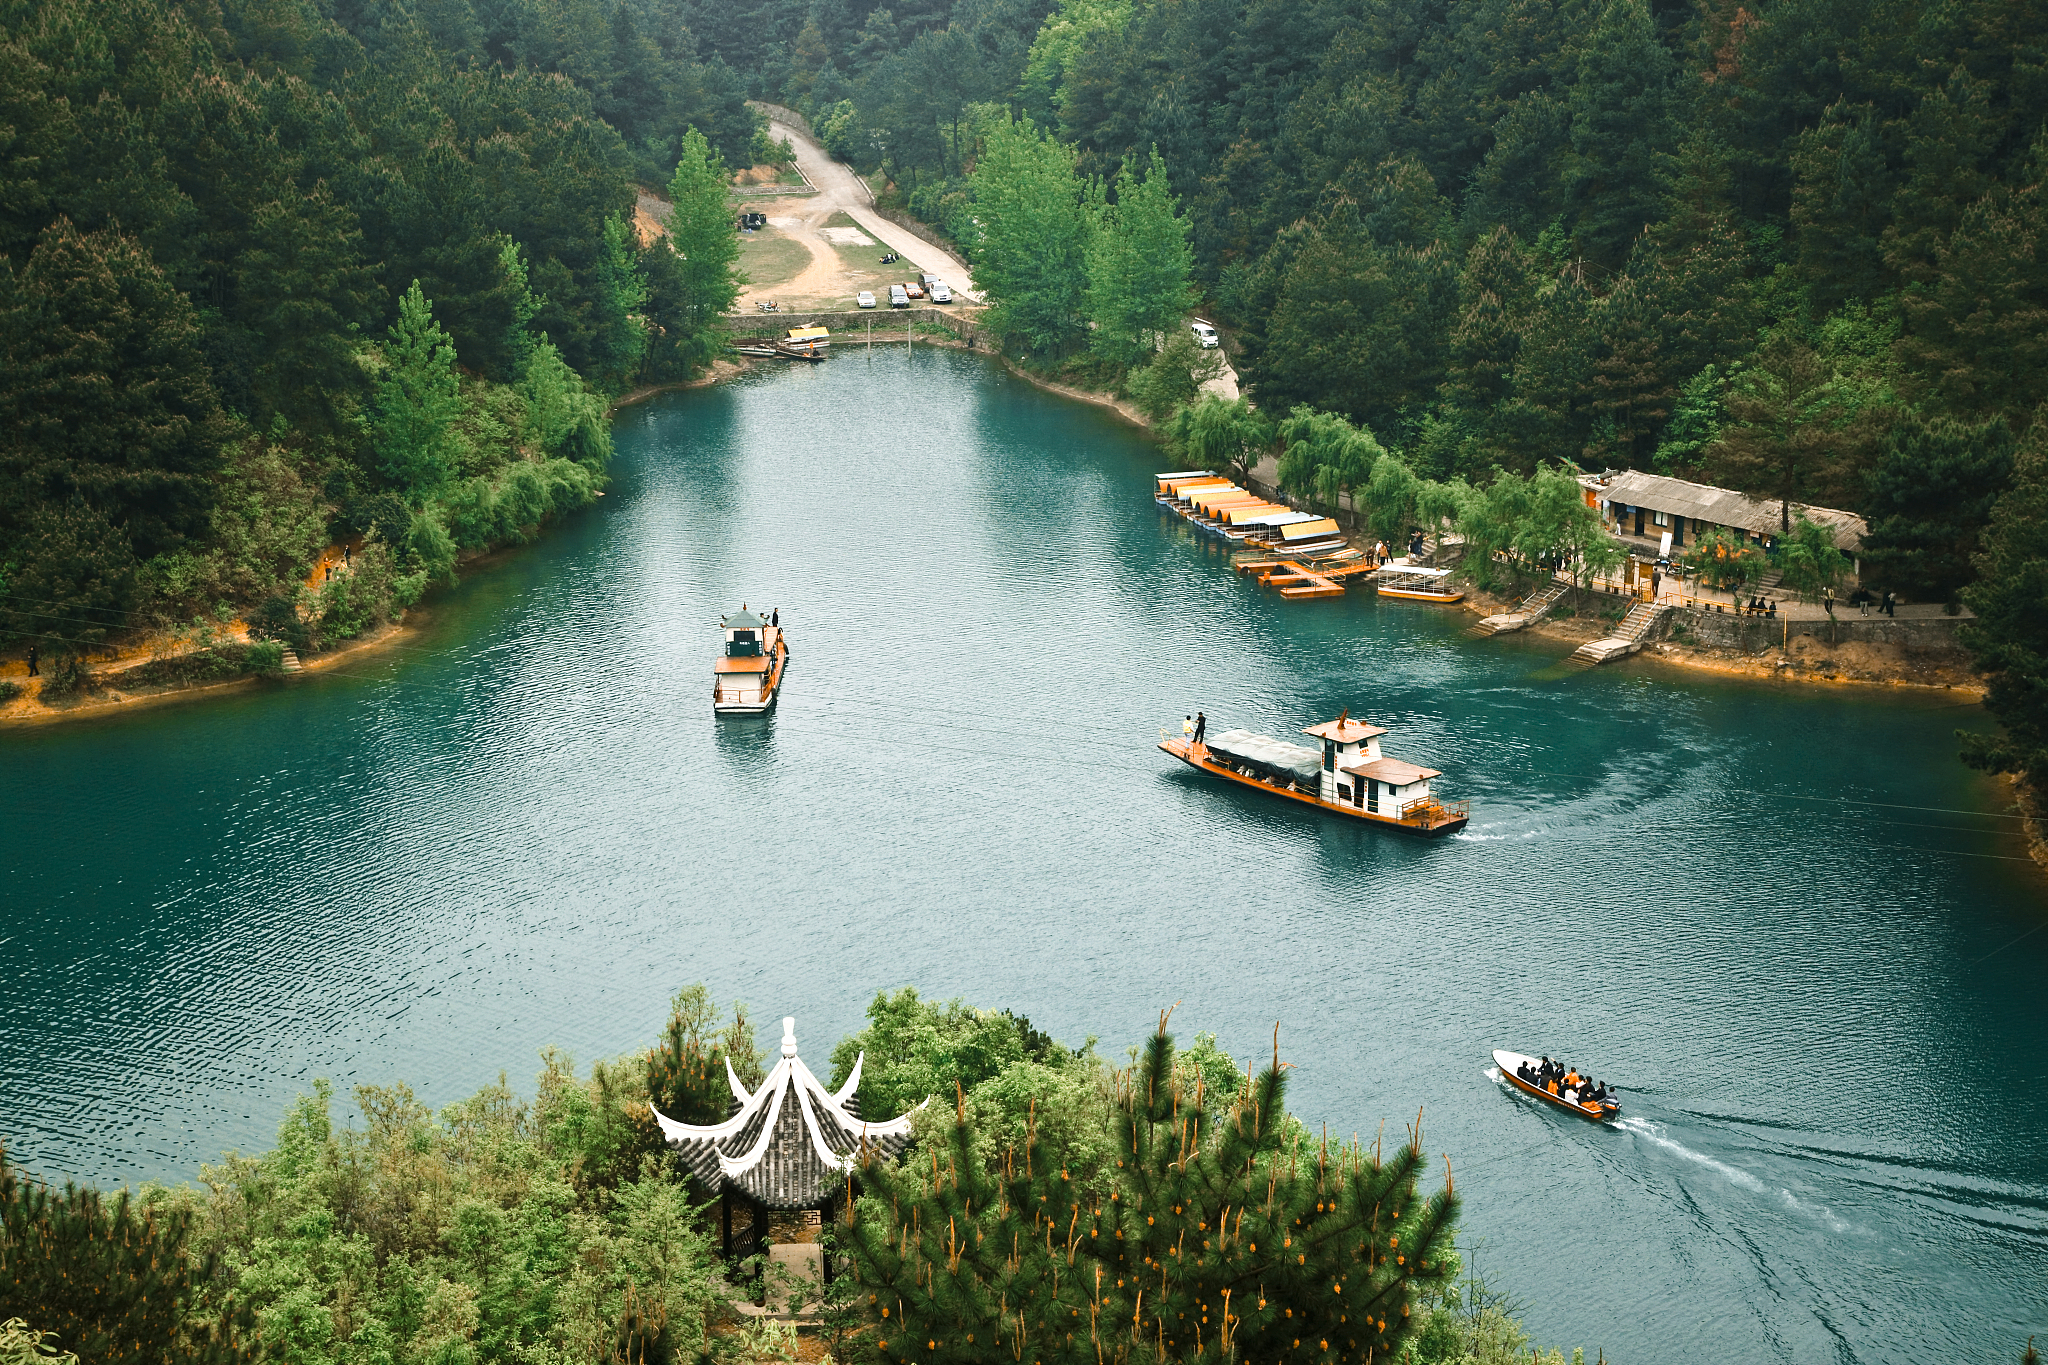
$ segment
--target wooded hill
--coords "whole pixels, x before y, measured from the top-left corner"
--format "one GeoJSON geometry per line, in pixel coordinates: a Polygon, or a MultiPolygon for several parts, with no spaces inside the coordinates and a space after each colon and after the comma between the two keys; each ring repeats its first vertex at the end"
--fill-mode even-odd
{"type": "MultiPolygon", "coordinates": [[[[2039,757],[2048,648],[2048,599],[2044,549],[2020,505],[2042,500],[2044,438],[2035,416],[2048,391],[2048,205],[2048,10],[2012,0],[1697,0],[1473,0],[927,0],[880,6],[858,0],[759,0],[748,8],[757,42],[725,51],[756,88],[805,109],[835,152],[888,177],[911,209],[976,248],[980,149],[1022,115],[1063,146],[1084,197],[1093,182],[1113,205],[1119,167],[1157,151],[1187,222],[1195,282],[1232,336],[1249,393],[1274,418],[1302,404],[1359,424],[1421,478],[1485,480],[1496,467],[1527,473],[1546,461],[1652,470],[1866,514],[1874,529],[1863,558],[1866,582],[1924,601],[1974,594],[1979,658],[1997,674],[1993,703],[2039,757]],[[2018,482],[2001,529],[1985,540],[1996,502],[2018,482]]],[[[1090,334],[1077,318],[1070,353],[1090,334]]]]}
{"type": "Polygon", "coordinates": [[[759,124],[729,69],[700,59],[675,4],[321,4],[311,0],[0,0],[0,635],[61,657],[135,625],[236,614],[301,647],[352,634],[450,571],[458,550],[504,542],[595,493],[609,449],[602,398],[640,379],[684,377],[709,354],[712,319],[732,302],[723,156],[751,161],[759,124]],[[663,243],[644,251],[631,228],[635,178],[666,184],[682,162],[687,183],[713,199],[722,235],[695,256],[722,268],[700,279],[663,243]],[[314,593],[297,590],[322,545],[360,538],[350,572],[314,593]]]}

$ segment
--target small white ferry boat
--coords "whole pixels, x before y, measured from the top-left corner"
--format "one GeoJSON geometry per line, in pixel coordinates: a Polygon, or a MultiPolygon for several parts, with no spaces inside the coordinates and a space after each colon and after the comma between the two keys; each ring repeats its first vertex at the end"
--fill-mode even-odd
{"type": "Polygon", "coordinates": [[[1410,564],[1403,559],[1384,565],[1374,576],[1376,591],[1382,597],[1447,604],[1457,603],[1465,597],[1464,591],[1449,584],[1450,570],[1410,564]]]}
{"type": "Polygon", "coordinates": [[[724,636],[723,649],[714,662],[714,713],[722,715],[760,714],[773,707],[790,654],[776,612],[767,621],[743,607],[720,621],[724,636]]]}
{"type": "Polygon", "coordinates": [[[1199,742],[1184,738],[1164,739],[1158,747],[1200,771],[1332,813],[1430,838],[1462,831],[1470,820],[1468,802],[1446,803],[1433,793],[1431,783],[1441,773],[1383,755],[1378,740],[1387,730],[1348,717],[1348,710],[1333,721],[1306,728],[1302,733],[1320,740],[1320,750],[1240,730],[1230,731],[1199,742]]]}

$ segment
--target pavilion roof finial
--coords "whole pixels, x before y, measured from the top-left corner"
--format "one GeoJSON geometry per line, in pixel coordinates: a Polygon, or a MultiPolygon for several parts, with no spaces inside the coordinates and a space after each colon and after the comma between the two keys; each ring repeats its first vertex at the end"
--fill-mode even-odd
{"type": "Polygon", "coordinates": [[[797,1056],[798,1051],[795,1033],[793,1017],[783,1017],[783,1037],[781,1045],[781,1056],[791,1058],[797,1056]]]}

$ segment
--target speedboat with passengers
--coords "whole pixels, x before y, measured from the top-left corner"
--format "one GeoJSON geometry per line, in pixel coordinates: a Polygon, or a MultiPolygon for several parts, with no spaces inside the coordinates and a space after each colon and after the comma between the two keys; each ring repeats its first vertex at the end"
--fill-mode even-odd
{"type": "Polygon", "coordinates": [[[1503,1079],[1515,1089],[1594,1121],[1612,1121],[1620,1116],[1621,1102],[1610,1092],[1604,1100],[1582,1102],[1576,1089],[1567,1088],[1561,1082],[1535,1079],[1543,1059],[1507,1050],[1494,1050],[1492,1055],[1503,1079]]]}

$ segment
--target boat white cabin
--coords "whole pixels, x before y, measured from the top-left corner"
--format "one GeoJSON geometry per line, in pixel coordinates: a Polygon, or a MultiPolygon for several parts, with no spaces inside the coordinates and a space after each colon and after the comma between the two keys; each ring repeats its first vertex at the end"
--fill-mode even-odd
{"type": "Polygon", "coordinates": [[[1432,796],[1430,782],[1442,773],[1384,755],[1379,742],[1386,729],[1340,715],[1340,719],[1304,729],[1302,733],[1322,740],[1323,760],[1320,794],[1323,800],[1400,820],[1415,811],[1428,809],[1438,804],[1432,796]]]}
{"type": "Polygon", "coordinates": [[[721,620],[724,642],[720,655],[714,661],[714,712],[721,714],[752,714],[764,712],[773,706],[789,652],[779,626],[747,610],[743,608],[721,620]]]}
{"type": "Polygon", "coordinates": [[[1434,794],[1431,783],[1442,774],[1383,754],[1379,741],[1387,729],[1350,718],[1347,711],[1335,720],[1305,728],[1302,733],[1320,742],[1320,749],[1279,741],[1243,730],[1230,730],[1199,743],[1188,739],[1163,737],[1158,747],[1200,771],[1329,812],[1433,838],[1456,833],[1468,824],[1469,806],[1464,802],[1447,802],[1434,794]]]}

